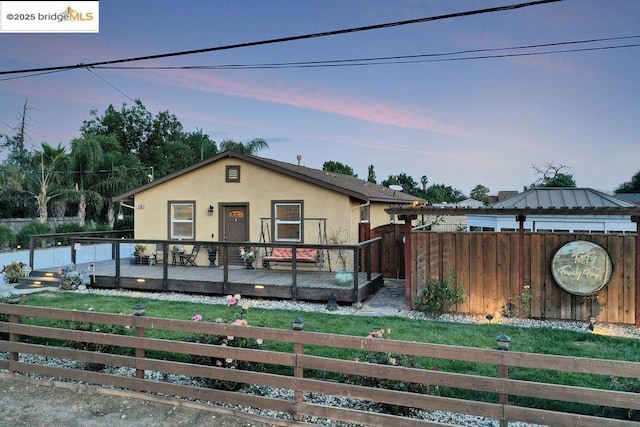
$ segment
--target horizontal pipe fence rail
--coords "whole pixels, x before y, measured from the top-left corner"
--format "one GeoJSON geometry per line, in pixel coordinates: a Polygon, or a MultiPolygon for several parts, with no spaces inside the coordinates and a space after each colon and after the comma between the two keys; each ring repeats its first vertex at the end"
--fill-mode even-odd
{"type": "Polygon", "coordinates": [[[149,393],[266,409],[293,414],[295,418],[314,417],[377,425],[434,425],[421,419],[314,403],[307,397],[313,393],[420,409],[445,411],[498,419],[504,425],[509,421],[521,421],[557,426],[613,426],[638,425],[629,421],[517,406],[508,402],[511,396],[522,396],[640,411],[640,395],[633,393],[509,379],[509,369],[524,368],[561,371],[640,379],[640,363],[524,353],[320,333],[180,320],[26,306],[0,303],[0,313],[8,320],[0,322],[1,350],[8,353],[9,358],[0,360],[0,369],[11,373],[84,382],[149,393]],[[337,348],[486,364],[495,367],[496,376],[483,376],[377,364],[309,355],[310,346],[337,348]],[[364,386],[323,379],[318,373],[326,372],[392,381],[398,381],[481,392],[496,397],[491,401],[477,401],[364,386]],[[237,383],[275,387],[294,391],[292,400],[240,393],[211,388],[174,384],[166,381],[150,379],[150,371],[237,383]],[[150,337],[156,331],[188,334],[208,334],[287,343],[291,351],[260,350],[150,337]],[[188,355],[234,359],[279,367],[275,370],[258,372],[189,363],[188,355]],[[71,329],[63,325],[64,321],[120,326],[129,331],[128,335],[71,329]],[[20,360],[21,353],[80,362],[76,368],[47,366],[20,360]],[[82,362],[130,369],[130,374],[110,374],[85,370],[82,362]],[[121,350],[117,352],[99,352],[67,347],[61,343],[93,343],[121,350]],[[38,326],[34,319],[56,320],[61,326],[38,326]]]}

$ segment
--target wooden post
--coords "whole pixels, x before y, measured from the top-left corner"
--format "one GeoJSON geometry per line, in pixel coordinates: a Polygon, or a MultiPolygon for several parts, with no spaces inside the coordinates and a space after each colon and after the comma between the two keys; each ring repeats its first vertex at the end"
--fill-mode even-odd
{"type": "MultiPolygon", "coordinates": [[[[500,420],[500,427],[508,427],[508,421],[504,415],[504,405],[508,405],[508,394],[499,394],[499,405],[503,405],[502,416],[500,420]]],[[[508,378],[508,366],[502,364],[498,366],[498,374],[500,378],[508,378]]]]}
{"type": "MultiPolygon", "coordinates": [[[[304,374],[303,373],[303,368],[299,366],[298,367],[297,356],[303,354],[303,343],[294,343],[294,352],[295,356],[294,363],[294,377],[299,378],[303,378],[304,374]]],[[[297,404],[303,402],[304,400],[303,390],[297,389],[294,392],[294,399],[296,403],[296,412],[294,415],[295,419],[299,421],[301,417],[297,410],[297,404]]]]}
{"type": "Polygon", "coordinates": [[[640,265],[640,216],[635,215],[631,217],[632,221],[636,223],[636,243],[635,282],[636,301],[635,316],[635,326],[640,327],[640,265]]]}
{"type": "Polygon", "coordinates": [[[413,302],[411,294],[411,287],[412,281],[411,268],[413,256],[412,251],[411,239],[412,221],[417,219],[417,214],[409,215],[411,214],[406,214],[402,215],[398,215],[398,219],[404,221],[404,239],[405,257],[404,261],[405,273],[405,304],[407,309],[411,311],[413,302]]]}
{"type": "MultiPolygon", "coordinates": [[[[524,292],[525,287],[524,248],[524,223],[526,219],[526,215],[517,215],[516,218],[519,223],[518,255],[518,271],[519,289],[519,293],[521,296],[524,292]]],[[[522,310],[519,309],[520,317],[522,317],[522,310]]]]}
{"type": "MultiPolygon", "coordinates": [[[[9,319],[10,325],[19,323],[20,315],[10,314],[9,319]]],[[[9,342],[20,342],[20,334],[10,333],[9,336],[9,342]]],[[[19,358],[19,352],[10,352],[9,356],[9,360],[14,362],[18,362],[19,358]]],[[[13,374],[17,371],[10,370],[9,373],[13,374]]]]}
{"type": "MultiPolygon", "coordinates": [[[[136,359],[141,359],[145,358],[145,350],[140,348],[135,348],[135,355],[136,359]]],[[[135,333],[136,337],[145,337],[145,328],[137,326],[135,326],[135,333]]],[[[145,379],[145,373],[144,369],[136,368],[136,379],[145,379]]],[[[136,361],[136,365],[138,365],[137,360],[136,361]]],[[[141,389],[137,391],[142,391],[141,389]]]]}

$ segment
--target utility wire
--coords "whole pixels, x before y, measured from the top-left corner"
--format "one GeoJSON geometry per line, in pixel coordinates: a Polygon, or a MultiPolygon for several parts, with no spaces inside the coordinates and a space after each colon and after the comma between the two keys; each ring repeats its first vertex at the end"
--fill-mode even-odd
{"type": "Polygon", "coordinates": [[[563,1],[564,0],[540,0],[523,3],[468,11],[435,16],[395,22],[330,31],[294,36],[250,42],[199,49],[152,55],[82,64],[37,68],[20,70],[4,71],[0,71],[0,75],[41,72],[48,71],[68,70],[114,64],[172,57],[217,51],[264,45],[316,38],[387,28],[454,18],[497,12],[508,11],[527,7],[563,1]]]}
{"type": "Polygon", "coordinates": [[[451,52],[394,56],[347,59],[315,61],[287,62],[277,63],[209,65],[172,66],[98,66],[93,68],[98,69],[133,70],[168,70],[191,69],[219,70],[228,69],[260,69],[283,68],[301,68],[376,65],[427,62],[467,60],[512,57],[519,56],[544,55],[548,54],[624,48],[640,46],[640,44],[635,44],[559,50],[477,56],[468,56],[456,58],[434,59],[425,60],[419,58],[428,58],[454,56],[472,53],[493,52],[530,49],[534,48],[581,44],[597,42],[640,38],[640,35],[559,42],[512,47],[476,49],[451,52]]]}

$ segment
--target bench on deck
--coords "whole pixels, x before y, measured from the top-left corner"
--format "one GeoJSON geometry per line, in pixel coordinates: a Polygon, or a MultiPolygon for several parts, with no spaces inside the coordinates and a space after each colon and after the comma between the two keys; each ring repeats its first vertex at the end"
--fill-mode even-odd
{"type": "MultiPolygon", "coordinates": [[[[270,264],[273,263],[292,262],[293,260],[292,248],[284,248],[274,247],[270,255],[263,257],[263,266],[268,269],[270,268],[270,264]]],[[[317,249],[309,248],[296,248],[296,263],[310,263],[317,264],[319,261],[319,252],[317,249]]]]}

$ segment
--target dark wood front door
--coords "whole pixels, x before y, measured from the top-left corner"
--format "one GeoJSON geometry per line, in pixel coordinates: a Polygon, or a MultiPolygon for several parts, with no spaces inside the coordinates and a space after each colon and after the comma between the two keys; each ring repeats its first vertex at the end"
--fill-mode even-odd
{"type": "MultiPolygon", "coordinates": [[[[224,241],[237,242],[245,242],[249,240],[249,226],[248,209],[247,205],[223,205],[222,209],[223,213],[223,229],[221,234],[224,241]]],[[[229,247],[229,264],[236,265],[242,265],[243,261],[240,257],[238,248],[229,247]]]]}

